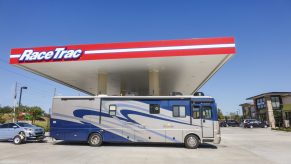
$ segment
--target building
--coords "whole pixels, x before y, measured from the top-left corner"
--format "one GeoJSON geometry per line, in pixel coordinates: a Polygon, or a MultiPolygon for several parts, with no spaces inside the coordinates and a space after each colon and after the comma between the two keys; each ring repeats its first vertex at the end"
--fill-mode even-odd
{"type": "Polygon", "coordinates": [[[244,103],[239,105],[242,107],[242,111],[243,119],[255,119],[256,117],[256,109],[254,104],[252,103],[244,103]]]}
{"type": "Polygon", "coordinates": [[[246,118],[255,118],[260,120],[263,121],[267,121],[270,125],[272,127],[290,127],[291,119],[291,92],[267,92],[269,93],[264,93],[254,96],[247,98],[247,100],[252,100],[253,102],[253,107],[252,104],[244,103],[246,104],[241,104],[242,108],[243,117],[246,118]],[[254,113],[251,113],[251,116],[255,117],[250,117],[250,114],[251,108],[253,108],[254,113]]]}

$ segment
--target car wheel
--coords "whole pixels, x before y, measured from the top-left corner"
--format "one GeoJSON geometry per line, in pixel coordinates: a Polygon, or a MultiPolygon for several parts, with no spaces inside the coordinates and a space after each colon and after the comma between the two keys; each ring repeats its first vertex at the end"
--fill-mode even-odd
{"type": "Polygon", "coordinates": [[[22,131],[18,134],[20,135],[24,138],[21,139],[23,140],[21,141],[25,143],[27,140],[25,133],[22,131]]]}
{"type": "Polygon", "coordinates": [[[200,141],[197,136],[196,136],[192,134],[188,135],[185,137],[184,143],[186,148],[190,149],[194,149],[198,148],[199,144],[200,146],[200,141]]]}
{"type": "Polygon", "coordinates": [[[88,141],[89,145],[92,146],[100,146],[102,143],[103,142],[102,137],[99,133],[94,133],[90,135],[88,141]]]}
{"type": "Polygon", "coordinates": [[[37,142],[40,143],[44,143],[44,139],[38,139],[37,142]]]}
{"type": "Polygon", "coordinates": [[[252,124],[250,127],[251,128],[253,128],[252,124]]]}
{"type": "Polygon", "coordinates": [[[13,142],[16,146],[17,145],[21,144],[22,140],[22,137],[20,135],[16,135],[13,139],[13,142]]]}
{"type": "Polygon", "coordinates": [[[264,128],[267,128],[267,125],[264,125],[264,128]]]}

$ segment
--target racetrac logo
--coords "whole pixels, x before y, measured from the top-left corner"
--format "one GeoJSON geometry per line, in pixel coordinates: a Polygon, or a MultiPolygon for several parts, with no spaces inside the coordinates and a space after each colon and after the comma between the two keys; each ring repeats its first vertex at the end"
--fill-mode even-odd
{"type": "Polygon", "coordinates": [[[20,63],[21,62],[30,61],[42,61],[57,60],[61,60],[63,59],[68,60],[72,59],[74,60],[78,59],[82,55],[82,51],[81,49],[75,50],[66,50],[66,48],[56,48],[55,50],[49,51],[41,51],[41,52],[30,49],[24,51],[19,58],[20,63]]]}

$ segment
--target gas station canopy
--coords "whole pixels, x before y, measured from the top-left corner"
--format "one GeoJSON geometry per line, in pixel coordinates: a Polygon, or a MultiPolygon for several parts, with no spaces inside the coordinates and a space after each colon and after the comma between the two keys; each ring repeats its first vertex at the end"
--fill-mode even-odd
{"type": "Polygon", "coordinates": [[[235,52],[234,37],[225,37],[223,38],[210,38],[157,41],[137,42],[115,43],[76,45],[24,48],[15,48],[11,50],[10,63],[11,64],[31,72],[91,95],[103,94],[112,95],[123,95],[131,93],[137,95],[168,95],[172,92],[180,92],[187,95],[197,91],[211,76],[221,68],[223,64],[229,60],[235,52]]]}

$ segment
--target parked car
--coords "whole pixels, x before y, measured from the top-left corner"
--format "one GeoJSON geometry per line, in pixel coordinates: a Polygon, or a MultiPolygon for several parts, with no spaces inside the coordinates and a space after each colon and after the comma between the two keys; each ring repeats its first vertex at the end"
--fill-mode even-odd
{"type": "Polygon", "coordinates": [[[44,133],[44,129],[30,124],[21,122],[16,122],[18,123],[10,123],[2,124],[0,127],[0,140],[3,141],[9,141],[14,140],[12,141],[16,144],[21,144],[19,143],[24,142],[27,140],[32,140],[41,141],[43,140],[45,136],[44,133]]]}
{"type": "Polygon", "coordinates": [[[244,119],[243,122],[242,126],[245,128],[246,128],[246,124],[253,121],[258,121],[255,119],[244,119]]]}
{"type": "Polygon", "coordinates": [[[240,124],[238,124],[240,123],[234,120],[227,120],[227,122],[225,122],[229,125],[227,126],[235,127],[239,127],[240,124]]]}
{"type": "Polygon", "coordinates": [[[227,123],[225,122],[227,121],[222,121],[219,123],[220,127],[228,127],[227,123]]]}
{"type": "Polygon", "coordinates": [[[220,122],[220,127],[230,127],[228,126],[234,127],[238,127],[240,125],[239,122],[238,122],[234,120],[226,120],[228,121],[224,121],[220,122]]]}
{"type": "Polygon", "coordinates": [[[268,127],[268,123],[267,125],[266,123],[261,121],[256,120],[254,121],[246,122],[245,127],[248,128],[260,127],[261,128],[267,128],[268,127]]]}

